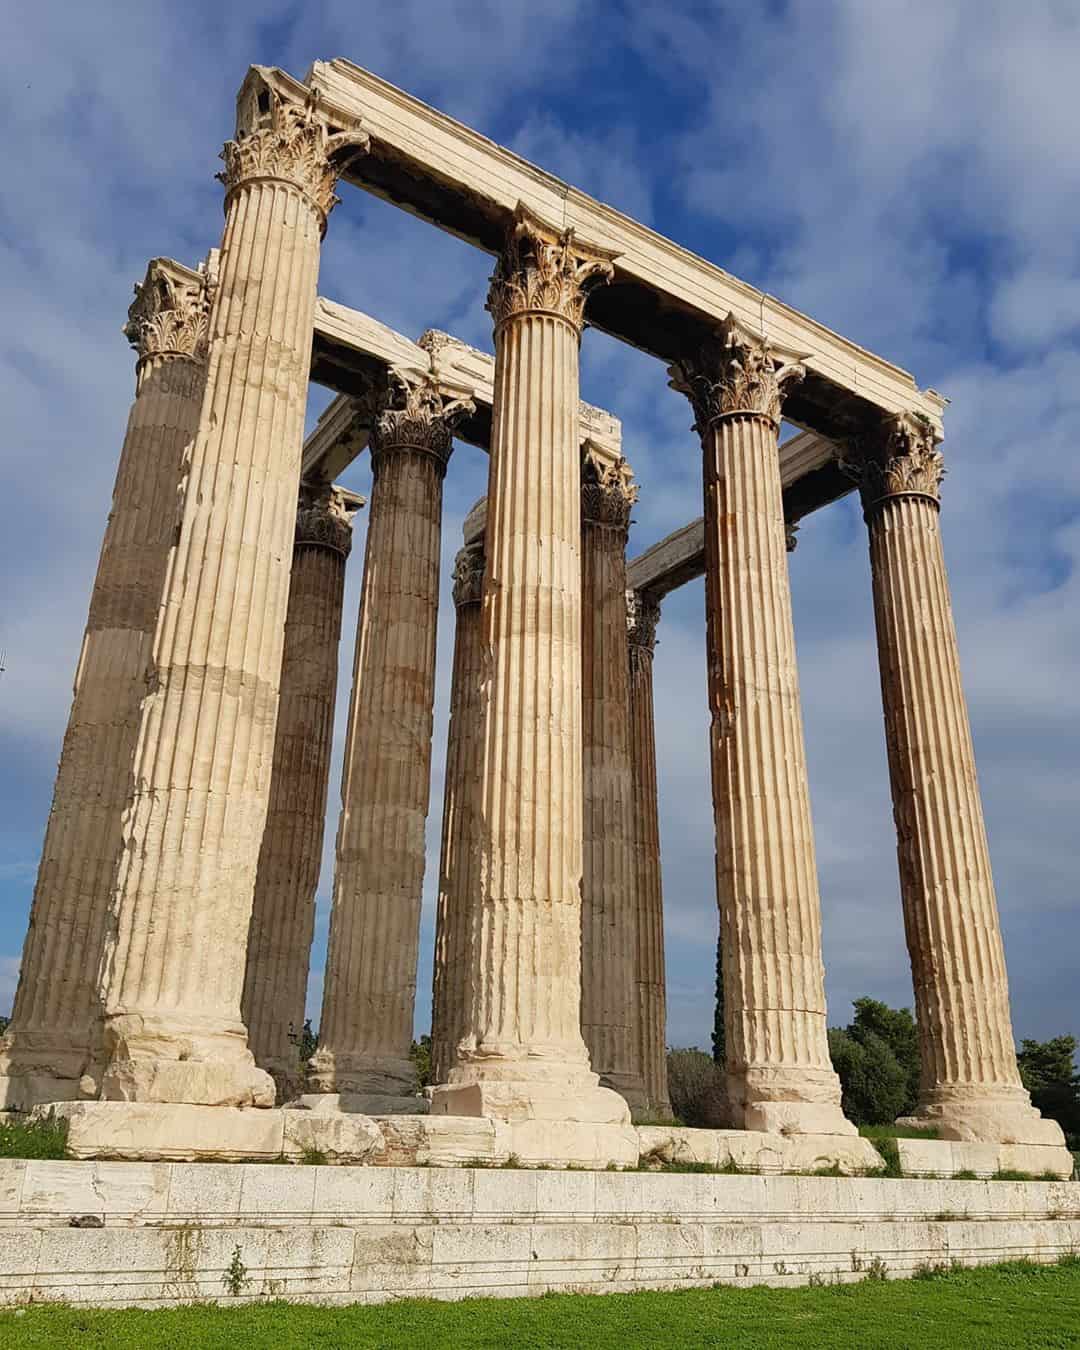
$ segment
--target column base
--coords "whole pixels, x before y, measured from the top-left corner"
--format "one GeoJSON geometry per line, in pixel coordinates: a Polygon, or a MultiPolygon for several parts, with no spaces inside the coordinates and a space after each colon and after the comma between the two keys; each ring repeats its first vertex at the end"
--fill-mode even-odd
{"type": "Polygon", "coordinates": [[[389,1056],[383,1057],[338,1051],[320,1046],[309,1061],[306,1077],[306,1090],[308,1094],[372,1095],[414,1102],[417,1092],[416,1067],[409,1058],[389,1056]]]}
{"type": "Polygon", "coordinates": [[[647,1096],[642,1079],[626,1074],[600,1074],[600,1085],[617,1093],[623,1098],[632,1113],[643,1114],[647,1108],[647,1096]]]}
{"type": "Polygon", "coordinates": [[[271,1075],[257,1067],[247,1045],[244,1027],[222,1030],[173,1023],[159,1016],[127,1013],[111,1016],[105,1024],[105,1043],[109,1056],[102,1078],[100,1096],[103,1101],[241,1107],[274,1107],[275,1085],[271,1075]]]}
{"type": "Polygon", "coordinates": [[[98,1090],[97,1079],[87,1071],[89,1055],[85,1049],[72,1050],[70,1036],[60,1044],[54,1037],[28,1032],[9,1032],[0,1045],[0,1110],[29,1111],[38,1105],[56,1101],[75,1101],[96,1097],[98,1090]]]}
{"type": "Polygon", "coordinates": [[[831,1070],[764,1069],[752,1067],[726,1074],[727,1112],[731,1128],[785,1135],[858,1135],[858,1129],[843,1115],[839,1077],[831,1070]]]}
{"type": "Polygon", "coordinates": [[[909,1128],[934,1129],[940,1139],[964,1142],[1023,1145],[1065,1146],[1063,1130],[1056,1121],[1046,1118],[1031,1104],[1029,1094],[1022,1088],[988,1091],[984,1088],[959,1086],[937,1089],[925,1095],[912,1115],[898,1119],[897,1125],[909,1128]]]}
{"type": "Polygon", "coordinates": [[[478,1081],[440,1085],[433,1089],[430,1109],[433,1116],[483,1117],[514,1124],[531,1121],[616,1125],[630,1125],[630,1111],[624,1098],[616,1092],[596,1085],[595,1075],[589,1074],[593,1084],[558,1083],[528,1079],[508,1080],[483,1079],[478,1081]]]}

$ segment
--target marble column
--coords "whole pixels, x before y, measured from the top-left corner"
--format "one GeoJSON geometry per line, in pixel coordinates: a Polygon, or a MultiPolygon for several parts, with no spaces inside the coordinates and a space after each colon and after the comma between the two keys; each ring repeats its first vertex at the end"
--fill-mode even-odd
{"type": "Polygon", "coordinates": [[[630,757],[632,770],[632,830],[635,877],[634,890],[637,912],[634,1004],[635,1008],[634,1046],[636,1063],[644,1084],[647,1112],[652,1118],[665,1119],[672,1115],[668,1093],[666,1051],[666,981],[653,688],[653,657],[661,605],[646,593],[626,591],[626,620],[628,648],[630,757]]]}
{"type": "Polygon", "coordinates": [[[482,838],[479,885],[470,916],[465,1032],[447,1085],[435,1089],[432,1110],[518,1121],[545,1117],[570,1121],[625,1122],[629,1113],[621,1096],[598,1086],[580,1030],[582,831],[580,464],[578,417],[578,355],[587,292],[612,276],[611,255],[579,244],[571,232],[552,229],[519,206],[494,272],[487,303],[495,321],[494,401],[485,549],[487,564],[481,615],[486,704],[481,793],[482,838]]]}
{"type": "Polygon", "coordinates": [[[432,1075],[434,1083],[444,1083],[457,1058],[457,1046],[464,1032],[464,1021],[470,910],[480,885],[480,784],[483,755],[483,676],[480,611],[485,562],[482,541],[460,549],[455,563],[453,596],[456,610],[456,624],[445,771],[439,892],[436,919],[432,1028],[432,1075]]]}
{"type": "Polygon", "coordinates": [[[240,1010],[249,920],[269,793],[321,241],[341,158],[366,143],[358,132],[330,136],[313,100],[294,104],[255,67],[237,97],[237,138],[224,146],[225,222],[218,284],[211,310],[207,382],[198,429],[185,465],[176,542],[154,638],[124,819],[123,851],[115,879],[102,970],[108,1062],[101,1090],[106,1099],[215,1105],[271,1105],[274,1082],[253,1063],[240,1010]]]}
{"type": "Polygon", "coordinates": [[[728,1109],[735,1127],[802,1133],[855,1133],[840,1108],[840,1083],[831,1065],[827,1043],[819,892],[811,820],[786,553],[786,536],[777,448],[783,397],[788,386],[804,374],[801,365],[782,365],[766,343],[729,316],[714,335],[672,369],[674,386],[690,396],[703,446],[708,679],[719,908],[723,959],[728,1109]]]}
{"type": "Polygon", "coordinates": [[[630,752],[629,672],[626,657],[626,548],[631,508],[638,494],[627,462],[606,463],[588,450],[582,462],[582,617],[583,799],[582,970],[581,1024],[592,1067],[603,1085],[619,1092],[634,1112],[645,1108],[644,1084],[634,1051],[637,938],[633,828],[633,775],[630,752]]]}
{"type": "Polygon", "coordinates": [[[347,1094],[354,1109],[384,1110],[415,1098],[415,1070],[409,1055],[412,1036],[429,792],[441,538],[442,491],[455,422],[474,406],[467,399],[444,397],[433,375],[393,375],[393,404],[378,415],[370,439],[374,472],[343,779],[330,930],[318,1050],[309,1065],[308,1086],[311,1093],[347,1094]]]}
{"type": "Polygon", "coordinates": [[[868,529],[881,682],[906,937],[912,967],[922,1073],[915,1124],[936,1127],[942,1138],[1004,1142],[1062,1144],[1064,1136],[1056,1122],[1040,1118],[1020,1081],[1014,1048],[1005,962],[940,533],[939,488],[945,468],[929,423],[904,414],[886,418],[853,445],[849,465],[859,480],[868,529]]]}
{"type": "Polygon", "coordinates": [[[267,817],[262,839],[247,946],[247,959],[241,1008],[255,1062],[273,1076],[281,1102],[300,1092],[301,1069],[297,1041],[303,1025],[328,795],[346,562],[351,548],[353,505],[327,483],[302,486],[297,515],[280,684],[280,695],[267,817]]]}
{"type": "Polygon", "coordinates": [[[100,1032],[99,968],[114,873],[123,848],[123,813],[131,789],[142,702],[153,665],[153,639],[175,532],[185,458],[197,427],[205,381],[210,275],[161,258],[151,261],[131,307],[125,332],[138,354],[135,401],[130,412],[75,679],[74,696],[58,769],[10,1026],[0,1045],[0,1107],[18,1107],[97,1094],[96,1042],[100,1032]]]}

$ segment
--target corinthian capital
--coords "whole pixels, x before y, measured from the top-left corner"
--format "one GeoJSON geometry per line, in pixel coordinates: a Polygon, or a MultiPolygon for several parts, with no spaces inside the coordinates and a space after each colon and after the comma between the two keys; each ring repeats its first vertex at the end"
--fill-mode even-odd
{"type": "Polygon", "coordinates": [[[558,232],[519,204],[491,280],[486,307],[493,315],[496,327],[516,314],[534,312],[554,314],[570,322],[580,334],[584,326],[584,309],[589,292],[612,278],[614,253],[577,243],[573,229],[558,232]]]}
{"type": "Polygon", "coordinates": [[[799,362],[784,363],[773,351],[768,341],[747,329],[730,312],[716,332],[693,353],[669,367],[671,387],[689,397],[695,414],[695,428],[702,434],[714,420],[728,415],[753,414],[766,417],[779,427],[783,402],[790,386],[804,379],[805,369],[799,362]]]}
{"type": "Polygon", "coordinates": [[[467,604],[481,602],[483,582],[485,570],[485,558],[483,542],[475,542],[462,548],[456,556],[453,574],[453,599],[456,606],[460,607],[467,604]]]}
{"type": "Polygon", "coordinates": [[[656,628],[660,618],[660,603],[648,594],[644,592],[627,589],[626,593],[627,613],[627,629],[628,641],[632,652],[636,649],[651,656],[654,650],[656,641],[656,628]]]}
{"type": "Polygon", "coordinates": [[[582,462],[582,488],[581,511],[583,521],[613,527],[625,531],[629,528],[631,510],[639,495],[638,485],[634,484],[632,471],[626,460],[605,461],[590,448],[585,451],[582,462]]]}
{"type": "Polygon", "coordinates": [[[928,420],[912,413],[901,413],[882,417],[878,423],[861,435],[850,439],[840,464],[858,483],[866,516],[883,501],[893,496],[921,496],[938,503],[940,499],[940,485],[945,473],[944,459],[935,439],[934,428],[928,420]]]}
{"type": "Polygon", "coordinates": [[[338,199],[333,191],[342,170],[351,159],[368,148],[370,138],[358,128],[332,133],[325,118],[319,113],[319,91],[308,91],[303,101],[293,101],[272,85],[264,68],[251,67],[238,96],[236,139],[226,142],[222,152],[225,170],[216,176],[226,187],[226,198],[244,182],[254,179],[274,179],[294,185],[311,201],[321,215],[323,224],[338,199]]]}
{"type": "Polygon", "coordinates": [[[390,450],[412,450],[430,455],[436,459],[444,473],[452,448],[453,430],[460,419],[475,412],[475,404],[468,397],[453,397],[444,393],[434,374],[390,370],[387,404],[375,419],[369,436],[374,469],[377,473],[380,459],[390,450]]]}
{"type": "Polygon", "coordinates": [[[352,519],[359,503],[347,502],[341,491],[327,484],[302,484],[298,507],[295,538],[297,543],[329,549],[347,558],[352,546],[352,519]]]}
{"type": "Polygon", "coordinates": [[[137,352],[140,361],[153,356],[178,356],[204,361],[207,353],[208,319],[211,287],[204,267],[194,271],[171,259],[157,257],[149,263],[144,280],[134,286],[135,298],[128,310],[128,319],[123,332],[137,352]]]}

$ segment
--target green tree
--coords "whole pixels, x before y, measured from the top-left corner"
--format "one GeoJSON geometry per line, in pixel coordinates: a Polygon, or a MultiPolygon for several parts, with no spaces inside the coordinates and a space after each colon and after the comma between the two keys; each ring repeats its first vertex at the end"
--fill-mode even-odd
{"type": "Polygon", "coordinates": [[[724,988],[722,964],[722,924],[717,938],[714,1024],[712,1036],[713,1061],[723,1069],[726,1059],[726,1045],[724,1021],[724,988]]]}
{"type": "Polygon", "coordinates": [[[873,1032],[863,1031],[858,1033],[850,1026],[846,1028],[831,1028],[828,1033],[830,1055],[841,1082],[843,1113],[856,1125],[890,1124],[903,1112],[907,1090],[906,1074],[887,1042],[873,1032]]]}
{"type": "Polygon", "coordinates": [[[880,1001],[864,996],[855,1000],[853,1004],[855,1015],[847,1030],[858,1040],[871,1034],[879,1038],[890,1048],[905,1076],[905,1097],[899,1114],[909,1114],[915,1110],[918,1098],[920,1075],[920,1063],[917,1028],[911,1010],[906,1008],[894,1009],[880,1001]]]}
{"type": "Polygon", "coordinates": [[[1080,1149],[1080,1076],[1075,1067],[1076,1037],[1063,1035],[1044,1042],[1024,1038],[1017,1059],[1023,1083],[1031,1095],[1033,1104],[1045,1115],[1058,1121],[1065,1133],[1071,1149],[1080,1149]]]}
{"type": "Polygon", "coordinates": [[[410,1054],[416,1073],[418,1091],[432,1084],[431,1037],[428,1033],[421,1036],[419,1041],[413,1041],[411,1045],[410,1054]]]}
{"type": "Polygon", "coordinates": [[[312,1028],[311,1019],[305,1019],[298,1043],[298,1051],[301,1064],[306,1064],[314,1054],[318,1046],[318,1034],[312,1028]]]}

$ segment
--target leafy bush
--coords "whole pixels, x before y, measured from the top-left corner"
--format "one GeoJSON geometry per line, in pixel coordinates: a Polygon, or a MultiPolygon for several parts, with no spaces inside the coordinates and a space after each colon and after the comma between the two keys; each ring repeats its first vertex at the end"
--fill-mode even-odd
{"type": "Polygon", "coordinates": [[[669,1050],[667,1056],[668,1088],[673,1113],[688,1126],[719,1128],[725,1124],[725,1100],[723,1086],[723,1075],[711,1057],[698,1047],[669,1050]]]}

